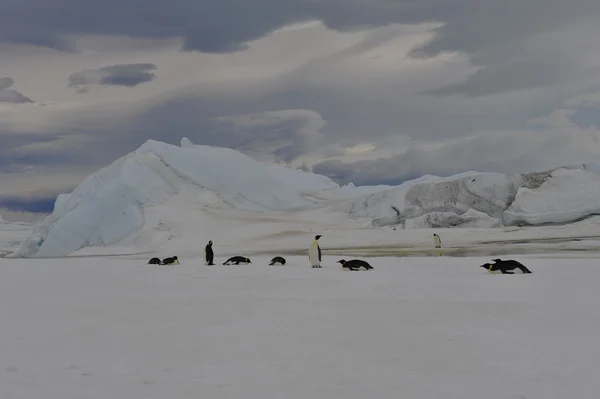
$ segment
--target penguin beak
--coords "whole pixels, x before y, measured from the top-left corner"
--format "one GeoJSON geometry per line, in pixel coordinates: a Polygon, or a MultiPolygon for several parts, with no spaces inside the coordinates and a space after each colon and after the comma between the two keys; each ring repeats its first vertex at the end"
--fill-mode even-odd
{"type": "Polygon", "coordinates": [[[180,265],[180,264],[179,260],[176,260],[176,264],[179,265],[180,265]]]}

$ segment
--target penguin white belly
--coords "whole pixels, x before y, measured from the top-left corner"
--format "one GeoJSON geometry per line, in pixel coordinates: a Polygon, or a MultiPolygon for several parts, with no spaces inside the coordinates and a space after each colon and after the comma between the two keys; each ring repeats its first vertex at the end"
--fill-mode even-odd
{"type": "Polygon", "coordinates": [[[309,260],[311,264],[312,267],[320,266],[319,254],[319,250],[318,243],[315,241],[310,245],[309,250],[309,260]]]}

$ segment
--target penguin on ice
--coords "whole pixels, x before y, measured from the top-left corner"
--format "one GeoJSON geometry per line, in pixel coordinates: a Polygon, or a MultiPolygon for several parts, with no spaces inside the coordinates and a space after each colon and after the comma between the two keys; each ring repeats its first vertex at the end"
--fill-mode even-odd
{"type": "Polygon", "coordinates": [[[322,256],[320,247],[318,241],[321,237],[321,235],[316,235],[313,241],[310,245],[309,250],[309,260],[311,264],[312,268],[322,268],[321,264],[321,260],[322,256]]]}
{"type": "Polygon", "coordinates": [[[159,265],[161,264],[161,260],[159,258],[155,257],[149,260],[147,264],[159,265]]]}
{"type": "Polygon", "coordinates": [[[494,259],[493,262],[495,263],[487,263],[479,267],[487,269],[489,273],[500,272],[503,274],[516,274],[513,272],[509,272],[519,268],[523,274],[527,274],[532,273],[529,269],[519,262],[515,260],[508,260],[494,259]]]}
{"type": "Polygon", "coordinates": [[[336,262],[341,264],[343,269],[347,269],[352,271],[356,271],[362,269],[360,268],[364,268],[364,270],[375,269],[367,262],[362,260],[356,259],[355,259],[348,261],[347,261],[343,259],[336,262]]]}
{"type": "Polygon", "coordinates": [[[209,241],[207,245],[205,247],[205,265],[214,265],[214,253],[212,248],[213,242],[209,241]]]}
{"type": "Polygon", "coordinates": [[[229,258],[225,263],[224,261],[223,265],[229,265],[236,264],[234,265],[246,264],[250,264],[252,263],[250,259],[246,257],[240,256],[236,256],[229,258]]]}
{"type": "Polygon", "coordinates": [[[176,256],[172,256],[174,257],[170,257],[163,259],[161,264],[164,265],[175,264],[179,265],[178,257],[176,256]]]}
{"type": "Polygon", "coordinates": [[[435,249],[436,248],[441,248],[441,241],[440,237],[436,234],[434,232],[433,236],[435,249]]]}
{"type": "Polygon", "coordinates": [[[274,257],[269,264],[271,266],[277,264],[281,265],[285,265],[286,263],[286,262],[285,258],[278,256],[276,257],[274,257]]]}

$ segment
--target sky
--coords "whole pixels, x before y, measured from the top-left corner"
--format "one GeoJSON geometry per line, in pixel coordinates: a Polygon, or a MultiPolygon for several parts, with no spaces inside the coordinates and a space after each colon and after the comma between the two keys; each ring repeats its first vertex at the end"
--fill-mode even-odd
{"type": "Polygon", "coordinates": [[[185,136],[195,143],[234,148],[262,162],[278,163],[327,175],[341,184],[394,184],[426,174],[447,175],[467,171],[517,173],[600,159],[600,40],[600,2],[596,0],[209,0],[54,0],[1,0],[0,9],[0,212],[5,219],[32,220],[50,211],[56,194],[70,191],[88,175],[132,151],[150,139],[176,144],[185,136]]]}

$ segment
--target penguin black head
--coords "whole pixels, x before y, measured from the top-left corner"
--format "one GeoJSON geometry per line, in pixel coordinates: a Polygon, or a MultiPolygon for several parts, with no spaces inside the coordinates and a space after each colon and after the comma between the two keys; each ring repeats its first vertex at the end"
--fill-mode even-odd
{"type": "Polygon", "coordinates": [[[176,260],[179,258],[177,256],[173,256],[173,259],[176,260]]]}
{"type": "Polygon", "coordinates": [[[347,262],[343,259],[340,260],[335,263],[339,263],[343,265],[347,262]]]}
{"type": "Polygon", "coordinates": [[[213,242],[211,241],[209,241],[208,244],[210,246],[212,246],[213,242]]]}
{"type": "Polygon", "coordinates": [[[488,263],[484,264],[479,267],[484,268],[487,270],[489,270],[492,266],[496,265],[493,263],[488,263]]]}
{"type": "Polygon", "coordinates": [[[315,240],[319,240],[322,236],[320,235],[316,235],[315,238],[315,240]]]}

